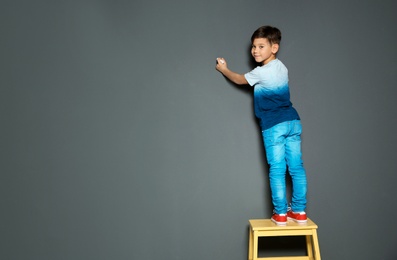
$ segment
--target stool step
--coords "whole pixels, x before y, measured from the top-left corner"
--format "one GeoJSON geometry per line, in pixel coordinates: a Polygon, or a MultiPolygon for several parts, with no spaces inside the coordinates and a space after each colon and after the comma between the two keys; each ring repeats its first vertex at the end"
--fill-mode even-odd
{"type": "MultiPolygon", "coordinates": [[[[255,259],[262,260],[313,260],[313,258],[312,257],[304,256],[289,256],[285,257],[259,257],[255,259]]],[[[251,260],[253,259],[248,259],[251,260]]]]}
{"type": "Polygon", "coordinates": [[[255,219],[249,220],[249,222],[253,230],[298,230],[298,229],[302,230],[309,229],[313,229],[313,228],[317,229],[318,227],[309,217],[306,224],[300,224],[293,221],[288,221],[286,226],[279,226],[277,225],[269,219],[255,219]]]}

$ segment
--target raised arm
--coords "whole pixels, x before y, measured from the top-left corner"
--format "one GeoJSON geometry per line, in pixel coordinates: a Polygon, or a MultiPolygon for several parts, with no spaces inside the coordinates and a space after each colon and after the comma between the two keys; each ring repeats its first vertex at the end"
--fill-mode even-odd
{"type": "Polygon", "coordinates": [[[248,84],[248,83],[244,75],[234,72],[229,69],[228,68],[225,59],[221,58],[217,58],[217,62],[216,69],[220,72],[231,81],[239,85],[244,85],[248,84]]]}

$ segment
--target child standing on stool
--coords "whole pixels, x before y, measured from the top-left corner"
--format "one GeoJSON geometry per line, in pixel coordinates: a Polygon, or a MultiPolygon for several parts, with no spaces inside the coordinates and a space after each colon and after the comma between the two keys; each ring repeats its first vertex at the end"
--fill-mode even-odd
{"type": "Polygon", "coordinates": [[[279,225],[285,225],[288,218],[299,223],[307,223],[307,217],[305,211],[307,186],[306,173],[303,165],[301,149],[301,135],[302,129],[299,115],[290,102],[290,97],[288,81],[288,71],[284,64],[276,57],[281,42],[281,33],[279,29],[269,26],[264,26],[257,29],[251,37],[252,48],[251,53],[256,62],[262,64],[246,74],[238,74],[228,69],[227,62],[222,58],[217,58],[216,69],[233,82],[239,85],[249,84],[254,87],[254,106],[255,114],[260,123],[269,169],[269,177],[274,211],[271,220],[279,225]],[[292,180],[292,193],[291,208],[289,208],[286,196],[286,175],[287,167],[292,180]]]}

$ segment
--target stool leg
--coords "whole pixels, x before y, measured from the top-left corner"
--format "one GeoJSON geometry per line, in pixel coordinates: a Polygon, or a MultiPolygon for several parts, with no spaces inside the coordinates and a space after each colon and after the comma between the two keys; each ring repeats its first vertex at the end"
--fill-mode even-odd
{"type": "Polygon", "coordinates": [[[253,258],[252,249],[253,251],[253,232],[251,226],[249,229],[249,247],[248,252],[249,250],[248,259],[248,260],[252,260],[253,258]]]}
{"type": "Polygon", "coordinates": [[[313,259],[313,252],[312,237],[311,235],[306,235],[306,242],[307,250],[307,254],[309,258],[309,259],[313,259]]]}
{"type": "Polygon", "coordinates": [[[255,232],[254,230],[253,235],[253,260],[258,260],[258,232],[255,232]]]}
{"type": "Polygon", "coordinates": [[[313,237],[314,251],[315,259],[317,260],[321,260],[319,244],[318,239],[317,233],[315,229],[313,231],[313,237]]]}

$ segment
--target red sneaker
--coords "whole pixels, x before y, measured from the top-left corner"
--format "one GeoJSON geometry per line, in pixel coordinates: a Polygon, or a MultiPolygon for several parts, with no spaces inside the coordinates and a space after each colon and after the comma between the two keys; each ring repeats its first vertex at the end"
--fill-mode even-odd
{"type": "Polygon", "coordinates": [[[290,209],[287,213],[287,218],[290,220],[292,220],[298,223],[307,223],[307,216],[305,212],[297,212],[299,213],[294,212],[291,210],[290,209]]]}
{"type": "Polygon", "coordinates": [[[272,218],[271,216],[271,221],[277,224],[278,225],[286,225],[287,221],[287,215],[285,214],[279,214],[273,213],[272,218]]]}

